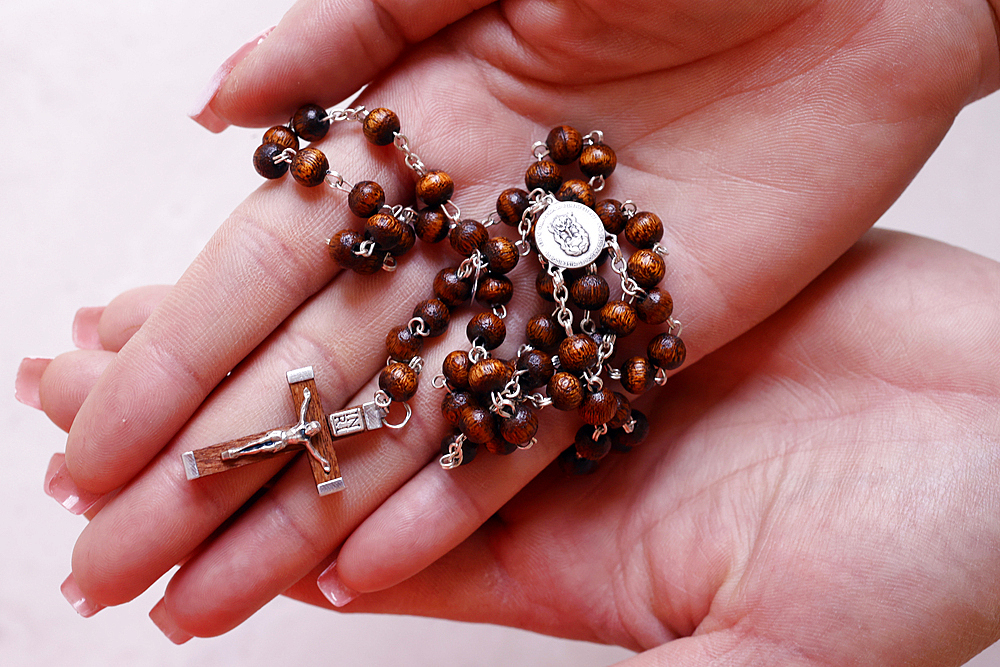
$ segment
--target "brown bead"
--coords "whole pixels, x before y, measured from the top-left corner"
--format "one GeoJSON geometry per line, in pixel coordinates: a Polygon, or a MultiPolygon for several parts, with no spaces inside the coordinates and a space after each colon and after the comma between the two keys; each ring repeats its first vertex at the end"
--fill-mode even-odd
{"type": "Polygon", "coordinates": [[[450,199],[454,192],[455,185],[453,180],[446,172],[435,170],[426,173],[420,177],[416,185],[416,194],[427,206],[432,207],[441,205],[450,199]]]}
{"type": "Polygon", "coordinates": [[[387,250],[393,248],[401,242],[405,233],[403,223],[390,213],[386,212],[378,212],[367,219],[365,226],[365,236],[373,241],[381,248],[387,250]]]}
{"type": "Polygon", "coordinates": [[[622,366],[620,370],[621,377],[620,381],[624,389],[633,394],[641,394],[651,387],[655,379],[656,369],[647,358],[636,356],[627,360],[622,366]]]}
{"type": "Polygon", "coordinates": [[[533,410],[523,405],[518,405],[512,417],[502,417],[498,420],[500,435],[508,442],[515,445],[523,445],[529,442],[537,433],[538,425],[538,416],[533,410]]]}
{"type": "Polygon", "coordinates": [[[606,178],[615,170],[617,163],[616,153],[608,146],[604,144],[592,144],[585,147],[582,152],[580,157],[579,164],[581,170],[587,177],[593,177],[600,176],[606,178]]]}
{"type": "Polygon", "coordinates": [[[510,443],[497,433],[494,438],[484,444],[485,448],[492,454],[503,456],[511,454],[518,449],[517,445],[510,443]]]}
{"type": "Polygon", "coordinates": [[[473,364],[469,370],[468,377],[469,387],[475,392],[481,394],[487,394],[491,392],[500,392],[511,378],[511,369],[504,360],[488,357],[473,364]]]}
{"type": "Polygon", "coordinates": [[[299,150],[299,141],[297,136],[292,130],[285,126],[274,126],[267,130],[263,136],[262,143],[273,143],[278,145],[285,149],[299,150]]]}
{"type": "Polygon", "coordinates": [[[561,184],[563,179],[561,171],[556,163],[546,159],[537,161],[531,164],[526,172],[525,181],[527,188],[530,191],[540,188],[547,191],[554,192],[558,190],[561,184]]]}
{"type": "Polygon", "coordinates": [[[435,243],[439,242],[448,236],[450,222],[440,207],[434,207],[419,210],[415,224],[415,231],[422,241],[429,243],[435,243]]]}
{"type": "Polygon", "coordinates": [[[588,273],[575,280],[570,287],[570,298],[575,305],[583,310],[591,311],[600,309],[607,303],[610,296],[610,287],[604,278],[596,274],[588,273]]]}
{"type": "Polygon", "coordinates": [[[402,402],[409,400],[416,392],[418,385],[418,377],[416,371],[407,364],[399,362],[394,362],[385,367],[379,375],[379,386],[392,400],[402,402]]]}
{"type": "Polygon", "coordinates": [[[461,350],[456,350],[449,353],[445,358],[442,364],[442,372],[452,387],[456,389],[464,389],[468,388],[468,376],[469,370],[472,364],[467,353],[461,350]]]}
{"type": "Polygon", "coordinates": [[[498,436],[495,417],[490,411],[478,406],[471,405],[462,409],[459,417],[458,426],[467,439],[478,444],[486,444],[498,436]]]}
{"type": "Polygon", "coordinates": [[[618,407],[618,400],[612,392],[606,388],[595,392],[587,393],[579,409],[579,414],[584,423],[596,426],[604,424],[613,419],[618,407]]]}
{"type": "Polygon", "coordinates": [[[355,254],[365,237],[359,232],[348,228],[335,234],[328,244],[328,251],[332,259],[344,268],[355,270],[359,266],[366,263],[378,262],[380,267],[380,260],[373,256],[368,258],[362,257],[355,254]]]}
{"type": "Polygon", "coordinates": [[[471,296],[472,285],[465,280],[459,278],[454,268],[446,268],[438,272],[433,282],[433,290],[436,297],[449,308],[454,308],[468,301],[471,296]]]}
{"type": "Polygon", "coordinates": [[[450,230],[449,236],[451,245],[454,250],[460,254],[467,257],[471,255],[482,247],[489,237],[488,231],[480,222],[470,219],[460,221],[455,227],[450,230]]]}
{"type": "Polygon", "coordinates": [[[577,179],[571,179],[563,182],[556,194],[556,198],[561,201],[566,201],[577,202],[589,207],[593,207],[596,200],[596,196],[592,187],[585,181],[577,179]]]}
{"type": "Polygon", "coordinates": [[[319,149],[308,147],[297,152],[290,163],[290,172],[294,179],[303,186],[310,187],[318,186],[324,182],[330,166],[325,155],[319,149]]]}
{"type": "Polygon", "coordinates": [[[684,363],[686,356],[686,347],[682,339],[672,334],[662,333],[653,338],[647,346],[647,355],[652,362],[665,370],[673,370],[678,368],[684,363]]]}
{"type": "Polygon", "coordinates": [[[441,411],[446,420],[454,425],[458,425],[461,415],[462,410],[471,406],[477,406],[478,404],[474,397],[470,392],[464,391],[456,391],[454,392],[448,392],[442,402],[441,411]]]}
{"type": "Polygon", "coordinates": [[[371,181],[361,181],[353,186],[348,196],[348,205],[353,214],[359,217],[367,219],[381,210],[385,202],[385,194],[383,189],[378,183],[371,181]]]}
{"type": "Polygon", "coordinates": [[[560,410],[568,411],[577,409],[583,401],[584,395],[582,386],[578,378],[568,372],[561,371],[554,374],[547,386],[547,395],[552,401],[553,406],[560,410]]]}
{"type": "Polygon", "coordinates": [[[621,427],[629,420],[632,412],[630,401],[625,395],[619,392],[612,392],[617,402],[617,406],[613,417],[607,421],[608,428],[612,429],[621,427]]]}
{"type": "Polygon", "coordinates": [[[495,237],[487,240],[483,246],[482,250],[489,264],[489,269],[491,273],[498,274],[505,274],[515,268],[519,260],[520,256],[517,248],[514,243],[510,239],[503,237],[495,237]]]}
{"type": "Polygon", "coordinates": [[[550,302],[554,302],[554,286],[552,277],[544,268],[537,273],[535,285],[537,293],[545,300],[550,302]]]}
{"type": "Polygon", "coordinates": [[[388,354],[392,359],[402,362],[408,362],[415,356],[419,354],[422,348],[423,342],[422,338],[413,334],[407,326],[396,326],[389,331],[386,337],[385,343],[388,354]]]}
{"type": "Polygon", "coordinates": [[[401,126],[398,116],[392,111],[385,108],[376,108],[369,112],[363,122],[363,132],[365,137],[370,143],[381,146],[387,145],[393,142],[396,134],[400,131],[401,126]]]}
{"type": "Polygon", "coordinates": [[[651,248],[662,239],[664,231],[663,224],[659,217],[650,212],[639,212],[629,219],[625,228],[626,239],[634,246],[638,248],[651,248]]]}
{"type": "Polygon", "coordinates": [[[388,252],[395,257],[401,257],[410,251],[415,246],[416,236],[413,227],[402,221],[401,238],[399,243],[388,252]]]}
{"type": "Polygon", "coordinates": [[[442,335],[448,328],[450,321],[450,309],[440,300],[435,298],[422,301],[417,304],[413,310],[412,317],[422,319],[429,329],[429,337],[435,337],[442,335]]]}
{"type": "Polygon", "coordinates": [[[642,288],[647,289],[654,287],[661,281],[665,274],[665,264],[661,256],[657,253],[647,249],[642,249],[635,252],[628,260],[628,270],[630,275],[642,288]]]}
{"type": "Polygon", "coordinates": [[[583,149],[583,138],[577,130],[569,126],[560,125],[550,131],[545,142],[552,160],[558,164],[563,165],[570,164],[579,158],[583,149]]]}
{"type": "Polygon", "coordinates": [[[672,314],[673,304],[671,295],[665,290],[658,288],[654,288],[647,291],[646,295],[641,297],[634,302],[636,313],[640,320],[648,324],[657,325],[666,322],[672,314]]]}
{"type": "Polygon", "coordinates": [[[291,123],[292,128],[297,135],[306,141],[311,142],[320,140],[326,136],[330,126],[330,122],[327,118],[328,114],[324,108],[315,104],[308,104],[299,108],[293,116],[291,123]]]}
{"type": "Polygon", "coordinates": [[[603,327],[620,337],[628,336],[634,331],[638,323],[638,319],[635,311],[632,306],[624,301],[616,300],[607,303],[600,311],[599,318],[603,327]]]}
{"type": "Polygon", "coordinates": [[[546,385],[555,373],[555,368],[550,355],[540,350],[534,349],[526,352],[517,359],[517,370],[527,371],[520,378],[520,383],[525,389],[530,390],[546,385]]]}
{"type": "Polygon", "coordinates": [[[563,327],[545,315],[537,315],[530,319],[526,326],[526,337],[529,344],[536,348],[549,352],[555,351],[560,342],[564,338],[565,334],[563,327]]]}
{"type": "Polygon", "coordinates": [[[476,300],[491,306],[499,306],[508,304],[513,296],[513,283],[505,276],[490,273],[481,277],[479,283],[476,294],[476,300]]]}
{"type": "Polygon", "coordinates": [[[564,474],[569,475],[585,475],[590,474],[596,470],[598,466],[598,462],[580,457],[574,444],[562,452],[557,456],[557,464],[564,474]]]}
{"type": "MultiPolygon", "coordinates": [[[[478,453],[479,445],[464,438],[461,445],[462,457],[462,461],[461,466],[465,466],[473,461],[478,453]]],[[[440,456],[445,456],[449,454],[451,450],[451,445],[456,439],[458,434],[452,434],[442,439],[440,450],[440,456]]]]}
{"type": "Polygon", "coordinates": [[[606,199],[597,203],[594,208],[600,218],[605,229],[609,233],[615,235],[619,234],[624,230],[627,223],[627,219],[622,212],[622,203],[613,199],[606,199]]]}
{"type": "Polygon", "coordinates": [[[527,192],[518,188],[510,188],[502,192],[499,196],[496,205],[496,211],[501,221],[510,226],[517,227],[520,223],[525,210],[527,209],[530,203],[527,192]]]}
{"type": "Polygon", "coordinates": [[[375,252],[368,257],[358,256],[357,262],[349,268],[360,275],[373,275],[379,272],[382,268],[385,256],[384,252],[375,252]]]}
{"type": "Polygon", "coordinates": [[[631,433],[627,432],[622,428],[616,428],[609,430],[608,435],[611,441],[613,450],[627,452],[645,440],[649,432],[649,424],[648,420],[644,414],[637,410],[631,410],[631,419],[635,421],[631,433]]]}
{"type": "Polygon", "coordinates": [[[268,179],[276,179],[284,176],[287,172],[289,167],[289,163],[284,161],[274,162],[275,158],[281,154],[284,149],[279,145],[275,143],[264,143],[257,148],[253,157],[253,161],[254,167],[258,174],[268,179]]]}
{"type": "Polygon", "coordinates": [[[559,346],[558,355],[560,362],[560,369],[573,373],[579,373],[593,366],[597,362],[598,350],[597,346],[591,338],[584,334],[577,334],[563,340],[559,346]]]}
{"type": "Polygon", "coordinates": [[[470,342],[477,342],[489,351],[501,345],[506,336],[506,326],[503,319],[491,312],[481,312],[472,317],[467,326],[467,336],[470,342]]]}
{"type": "Polygon", "coordinates": [[[611,451],[611,443],[607,434],[603,434],[594,439],[595,430],[593,425],[584,425],[578,429],[574,439],[574,445],[576,453],[582,458],[595,462],[604,458],[611,451]]]}

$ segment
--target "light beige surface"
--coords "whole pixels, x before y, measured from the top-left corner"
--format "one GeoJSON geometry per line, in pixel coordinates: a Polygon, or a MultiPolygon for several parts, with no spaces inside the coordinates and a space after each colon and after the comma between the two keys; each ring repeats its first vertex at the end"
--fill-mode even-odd
{"type": "MultiPolygon", "coordinates": [[[[50,356],[71,347],[70,323],[77,307],[103,304],[119,292],[139,284],[174,281],[224,217],[260,181],[248,166],[258,133],[238,130],[211,137],[184,116],[216,65],[247,38],[278,19],[282,3],[114,0],[88,4],[61,0],[7,0],[0,4],[0,107],[6,145],[0,167],[2,305],[8,317],[0,336],[0,375],[10,387],[22,356],[50,356]]],[[[521,665],[580,666],[610,664],[630,654],[626,651],[550,639],[512,630],[406,618],[339,616],[280,599],[226,637],[173,647],[144,616],[162,593],[162,583],[133,604],[106,610],[90,620],[79,619],[59,594],[58,586],[68,572],[72,543],[84,520],[70,516],[39,490],[49,455],[63,447],[63,438],[42,416],[10,399],[0,403],[0,427],[8,434],[0,472],[0,665],[342,665],[521,665]],[[337,651],[317,659],[314,646],[333,644],[337,651]]],[[[942,148],[882,224],[939,238],[1000,259],[1000,127],[1000,98],[994,97],[967,110],[942,148]]],[[[971,663],[979,667],[1000,666],[1000,650],[996,647],[971,663]]]]}

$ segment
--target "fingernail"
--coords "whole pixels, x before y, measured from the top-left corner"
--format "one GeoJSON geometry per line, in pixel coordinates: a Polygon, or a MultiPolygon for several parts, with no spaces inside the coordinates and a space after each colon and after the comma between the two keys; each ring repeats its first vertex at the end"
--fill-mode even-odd
{"type": "Polygon", "coordinates": [[[61,453],[55,453],[50,460],[46,474],[43,488],[45,493],[54,499],[70,512],[76,515],[82,514],[91,508],[101,499],[101,495],[81,490],[70,477],[65,461],[65,455],[61,453]]]}
{"type": "Polygon", "coordinates": [[[80,616],[88,618],[94,615],[104,608],[104,606],[94,603],[86,599],[83,593],[75,581],[74,575],[71,573],[62,584],[60,588],[62,594],[80,616]]]}
{"type": "Polygon", "coordinates": [[[161,599],[152,609],[149,614],[149,617],[162,633],[172,642],[178,645],[183,644],[190,640],[193,636],[179,627],[170,616],[166,609],[164,599],[161,599]]]}
{"type": "Polygon", "coordinates": [[[103,350],[98,331],[98,325],[105,307],[86,307],[78,310],[75,315],[72,330],[72,337],[74,345],[79,349],[90,350],[103,350]]]}
{"type": "Polygon", "coordinates": [[[210,131],[216,133],[221,132],[229,126],[228,122],[215,113],[211,106],[211,104],[227,78],[234,68],[255,48],[268,36],[275,26],[272,26],[255,36],[241,47],[218,68],[201,94],[194,108],[188,116],[210,131]]]}
{"type": "Polygon", "coordinates": [[[337,562],[336,560],[321,573],[317,579],[317,585],[319,589],[329,602],[338,608],[343,607],[358,597],[360,593],[346,586],[341,579],[337,571],[337,562]]]}
{"type": "Polygon", "coordinates": [[[41,377],[47,367],[52,360],[47,358],[24,358],[21,363],[16,374],[15,385],[15,398],[20,402],[36,409],[41,409],[39,386],[41,377]]]}

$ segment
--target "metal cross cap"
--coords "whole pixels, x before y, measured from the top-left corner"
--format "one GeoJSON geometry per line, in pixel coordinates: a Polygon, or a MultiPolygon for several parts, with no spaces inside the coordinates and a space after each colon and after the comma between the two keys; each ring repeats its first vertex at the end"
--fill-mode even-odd
{"type": "Polygon", "coordinates": [[[282,453],[304,449],[308,454],[318,493],[325,496],[345,489],[334,449],[334,439],[380,428],[385,425],[386,409],[373,402],[325,415],[315,382],[312,366],[289,371],[286,375],[293,401],[298,408],[299,422],[287,427],[246,436],[198,450],[185,452],[182,457],[187,478],[191,480],[255,463],[282,453]]]}

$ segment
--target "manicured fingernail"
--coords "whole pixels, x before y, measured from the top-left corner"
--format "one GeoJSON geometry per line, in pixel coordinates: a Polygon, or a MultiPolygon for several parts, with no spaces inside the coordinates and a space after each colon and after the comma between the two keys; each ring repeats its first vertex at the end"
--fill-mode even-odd
{"type": "Polygon", "coordinates": [[[94,615],[104,608],[104,606],[94,603],[86,599],[83,593],[75,581],[74,575],[71,573],[62,584],[60,588],[62,594],[80,616],[88,618],[94,615]]]}
{"type": "Polygon", "coordinates": [[[178,645],[183,644],[190,640],[193,636],[179,627],[170,616],[166,609],[164,599],[161,599],[149,613],[149,617],[153,622],[170,641],[178,645]]]}
{"type": "Polygon", "coordinates": [[[44,492],[58,502],[71,513],[78,515],[82,514],[95,505],[101,498],[101,494],[96,494],[79,489],[70,476],[65,461],[65,455],[61,453],[55,453],[50,460],[44,482],[44,492]]]}
{"type": "Polygon", "coordinates": [[[98,332],[98,325],[105,307],[86,307],[78,310],[75,315],[72,330],[72,337],[74,345],[79,349],[92,350],[103,350],[98,332]]]}
{"type": "Polygon", "coordinates": [[[41,377],[47,367],[52,360],[47,358],[24,358],[21,363],[16,374],[15,385],[15,398],[20,402],[36,409],[41,409],[41,405],[39,389],[41,377]]]}
{"type": "Polygon", "coordinates": [[[328,601],[336,607],[343,607],[358,597],[360,593],[346,586],[341,579],[337,570],[337,562],[335,561],[318,576],[317,585],[322,594],[326,597],[328,601]]]}
{"type": "Polygon", "coordinates": [[[218,68],[199,97],[193,110],[189,112],[188,116],[210,131],[217,133],[222,131],[228,127],[229,123],[218,115],[212,108],[211,104],[227,78],[234,68],[255,48],[268,36],[275,26],[272,26],[255,36],[232,55],[218,68]]]}

